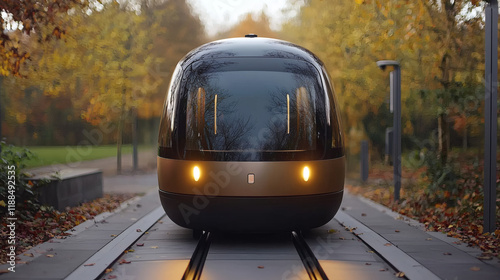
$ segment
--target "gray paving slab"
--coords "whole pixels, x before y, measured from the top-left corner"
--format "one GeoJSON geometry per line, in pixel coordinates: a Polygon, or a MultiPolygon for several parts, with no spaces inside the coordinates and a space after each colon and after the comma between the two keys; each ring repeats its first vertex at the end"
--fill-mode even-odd
{"type": "Polygon", "coordinates": [[[436,271],[440,271],[440,275],[441,279],[446,280],[496,280],[500,279],[500,274],[497,270],[492,270],[490,266],[482,264],[476,266],[460,264],[444,264],[440,262],[435,263],[426,265],[430,270],[436,271]],[[471,270],[473,267],[480,270],[476,271],[471,270]]]}
{"type": "MultiPolygon", "coordinates": [[[[455,238],[446,236],[442,233],[438,232],[425,232],[430,235],[434,238],[444,241],[452,246],[461,250],[462,251],[466,252],[475,257],[480,255],[482,252],[479,248],[470,246],[466,243],[460,241],[455,238]]],[[[499,269],[500,267],[500,259],[499,261],[499,269]]]]}
{"type": "Polygon", "coordinates": [[[141,247],[133,246],[130,248],[135,250],[133,256],[140,256],[141,259],[143,255],[159,255],[166,256],[165,259],[189,259],[193,252],[197,242],[190,241],[192,242],[178,242],[173,240],[170,242],[161,242],[163,243],[155,242],[149,242],[141,240],[137,242],[142,242],[143,246],[141,247]]]}
{"type": "Polygon", "coordinates": [[[57,248],[57,250],[90,250],[97,251],[109,242],[109,239],[95,239],[91,241],[93,242],[88,242],[85,240],[82,241],[74,240],[72,242],[62,243],[57,248]]]}
{"type": "Polygon", "coordinates": [[[271,235],[265,235],[257,237],[246,235],[237,235],[232,237],[228,234],[223,236],[215,236],[210,249],[207,259],[211,259],[214,255],[225,255],[227,259],[232,259],[236,255],[245,255],[261,256],[265,255],[276,256],[276,259],[280,259],[280,255],[288,255],[294,259],[299,259],[292,241],[289,234],[271,235]]]}
{"type": "MultiPolygon", "coordinates": [[[[419,250],[412,250],[411,255],[415,258],[420,259],[424,266],[431,265],[438,263],[441,265],[456,264],[469,265],[470,267],[475,266],[481,265],[484,263],[478,259],[472,258],[469,256],[460,252],[459,249],[451,250],[449,246],[438,245],[440,246],[427,246],[423,247],[419,250]]],[[[401,248],[404,250],[406,248],[401,248]]]]}
{"type": "Polygon", "coordinates": [[[219,260],[207,259],[201,278],[201,280],[229,279],[250,280],[260,279],[265,280],[285,279],[308,280],[309,278],[301,261],[299,260],[246,260],[219,260]]]}
{"type": "Polygon", "coordinates": [[[375,263],[357,262],[350,261],[328,260],[319,260],[322,267],[329,278],[330,279],[364,279],[377,280],[398,279],[394,274],[394,272],[387,264],[379,262],[375,263]]]}
{"type": "Polygon", "coordinates": [[[311,230],[305,233],[304,236],[311,249],[319,260],[332,260],[345,261],[368,262],[372,263],[381,261],[381,259],[375,254],[362,242],[351,233],[348,231],[335,220],[331,220],[329,223],[319,228],[311,230]]]}
{"type": "Polygon", "coordinates": [[[112,271],[104,275],[100,279],[110,279],[109,276],[116,276],[115,279],[124,280],[144,280],[167,279],[172,279],[174,280],[181,279],[184,272],[188,264],[189,260],[166,260],[144,261],[139,261],[131,258],[131,263],[121,265],[112,271]]]}
{"type": "Polygon", "coordinates": [[[432,233],[423,231],[421,226],[406,222],[401,219],[396,219],[395,214],[389,215],[386,210],[382,211],[380,207],[373,207],[358,198],[347,193],[345,194],[342,206],[345,212],[366,226],[375,231],[383,238],[393,245],[396,246],[442,279],[500,279],[500,269],[495,261],[483,261],[479,260],[469,253],[478,251],[467,249],[467,247],[454,244],[452,240],[443,238],[436,233],[432,233]],[[470,269],[477,266],[480,270],[474,271],[470,269]],[[443,253],[451,253],[451,255],[446,255],[443,253]],[[396,230],[400,230],[397,234],[396,230]]]}
{"type": "Polygon", "coordinates": [[[37,258],[33,261],[17,269],[15,273],[9,273],[2,275],[2,279],[44,279],[48,278],[55,279],[64,279],[68,274],[72,272],[75,267],[81,264],[82,260],[87,258],[94,254],[95,250],[55,250],[51,252],[47,252],[53,257],[42,256],[37,258]]]}

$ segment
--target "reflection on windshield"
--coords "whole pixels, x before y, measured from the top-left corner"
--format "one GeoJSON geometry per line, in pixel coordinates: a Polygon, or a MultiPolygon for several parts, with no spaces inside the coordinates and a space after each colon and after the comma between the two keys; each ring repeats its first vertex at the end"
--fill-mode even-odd
{"type": "Polygon", "coordinates": [[[186,113],[186,150],[213,152],[232,152],[247,153],[247,157],[259,152],[280,152],[307,151],[316,149],[316,87],[315,79],[300,74],[274,71],[222,71],[203,74],[187,89],[188,93],[186,113]]]}

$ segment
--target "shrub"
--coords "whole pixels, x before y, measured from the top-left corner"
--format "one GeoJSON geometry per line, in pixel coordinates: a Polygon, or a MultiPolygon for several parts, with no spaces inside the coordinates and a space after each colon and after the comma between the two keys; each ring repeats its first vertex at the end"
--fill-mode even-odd
{"type": "Polygon", "coordinates": [[[26,166],[25,162],[35,157],[33,153],[26,148],[22,149],[17,148],[12,145],[8,145],[4,142],[0,143],[2,150],[0,154],[2,163],[0,166],[0,213],[3,215],[7,214],[9,197],[15,196],[16,211],[21,209],[30,210],[38,210],[40,206],[38,203],[34,184],[29,179],[28,175],[23,171],[26,166]],[[14,170],[15,175],[12,174],[14,170]]]}

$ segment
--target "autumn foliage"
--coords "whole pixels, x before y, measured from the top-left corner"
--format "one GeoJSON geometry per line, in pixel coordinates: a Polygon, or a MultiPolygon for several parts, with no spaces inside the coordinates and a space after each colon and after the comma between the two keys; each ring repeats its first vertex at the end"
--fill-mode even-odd
{"type": "MultiPolygon", "coordinates": [[[[106,132],[102,144],[115,143],[121,134],[130,133],[129,124],[136,115],[141,119],[153,120],[159,116],[170,76],[178,60],[190,50],[201,44],[204,38],[201,22],[191,12],[189,7],[184,0],[166,1],[143,1],[139,8],[128,2],[109,1],[88,3],[84,5],[73,5],[71,9],[60,9],[54,19],[41,22],[33,32],[5,31],[11,43],[15,43],[18,51],[26,53],[30,58],[21,64],[17,77],[0,77],[3,110],[6,136],[13,139],[15,143],[23,145],[51,145],[76,144],[83,138],[82,130],[102,125],[115,127],[112,133],[106,132]],[[59,39],[49,40],[40,40],[40,36],[44,38],[54,32],[54,27],[61,31],[59,39]],[[61,131],[68,135],[67,142],[54,139],[61,131]]],[[[41,12],[39,17],[46,18],[41,12]]]]}

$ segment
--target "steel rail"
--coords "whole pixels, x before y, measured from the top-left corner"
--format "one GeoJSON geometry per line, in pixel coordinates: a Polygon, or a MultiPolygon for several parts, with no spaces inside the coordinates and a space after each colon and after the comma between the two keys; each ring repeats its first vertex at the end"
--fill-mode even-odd
{"type": "Polygon", "coordinates": [[[191,258],[183,276],[181,279],[184,280],[199,280],[200,278],[211,243],[211,233],[205,230],[200,238],[191,258]]]}
{"type": "Polygon", "coordinates": [[[311,280],[329,280],[325,273],[319,262],[310,248],[307,244],[303,237],[303,236],[300,232],[292,231],[292,236],[293,242],[298,253],[303,263],[308,275],[311,280]]]}

